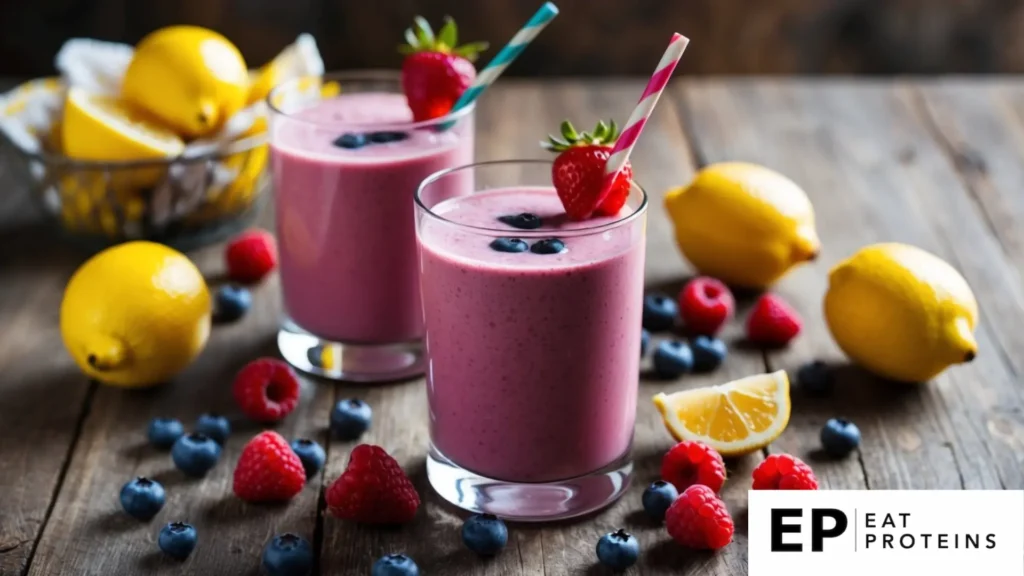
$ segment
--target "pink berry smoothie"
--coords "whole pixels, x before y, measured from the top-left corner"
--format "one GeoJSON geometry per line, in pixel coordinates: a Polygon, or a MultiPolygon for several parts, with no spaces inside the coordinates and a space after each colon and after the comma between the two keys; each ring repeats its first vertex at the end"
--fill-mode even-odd
{"type": "MultiPolygon", "coordinates": [[[[381,345],[423,338],[413,200],[418,184],[431,173],[472,162],[474,145],[471,113],[450,130],[440,131],[430,127],[408,128],[413,118],[402,93],[366,92],[339,95],[272,121],[271,132],[272,175],[275,192],[277,235],[279,244],[281,281],[286,312],[296,324],[317,336],[331,341],[381,345]],[[334,142],[345,133],[366,134],[379,131],[397,131],[405,136],[400,140],[348,148],[334,142]]],[[[466,179],[451,179],[446,183],[450,196],[470,193],[472,184],[466,179]]]]}
{"type": "MultiPolygon", "coordinates": [[[[637,399],[645,241],[642,217],[613,226],[634,210],[627,207],[618,216],[577,222],[568,221],[556,193],[549,187],[500,188],[440,202],[431,211],[446,220],[423,218],[419,233],[429,368],[427,378],[433,444],[444,456],[467,470],[488,478],[516,482],[550,482],[589,474],[617,461],[629,451],[633,434],[637,399]],[[522,231],[498,221],[497,217],[529,212],[542,218],[542,226],[534,231],[563,240],[565,251],[554,254],[500,252],[489,246],[494,237],[449,223],[507,230],[507,237],[518,237],[522,231]],[[601,230],[583,234],[582,228],[601,230]]],[[[531,246],[542,238],[527,238],[531,246]]]]}

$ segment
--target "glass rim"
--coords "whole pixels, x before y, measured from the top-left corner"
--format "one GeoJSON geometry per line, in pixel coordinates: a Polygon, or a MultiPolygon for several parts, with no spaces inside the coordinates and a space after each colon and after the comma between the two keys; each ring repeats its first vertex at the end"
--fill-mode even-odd
{"type": "MultiPolygon", "coordinates": [[[[507,228],[476,226],[455,221],[438,214],[424,204],[422,197],[427,187],[456,172],[484,167],[518,165],[542,165],[551,166],[554,161],[537,159],[513,159],[509,160],[497,160],[478,162],[450,168],[435,172],[423,180],[417,188],[414,198],[416,207],[430,217],[460,229],[488,235],[508,236],[512,231],[507,228]]],[[[641,194],[641,203],[634,211],[609,222],[578,228],[556,231],[560,237],[574,237],[590,235],[616,228],[629,223],[644,214],[648,208],[649,198],[646,190],[633,179],[630,186],[641,194]]],[[[544,238],[551,237],[555,230],[520,230],[514,230],[514,236],[520,238],[544,238]]]]}
{"type": "Polygon", "coordinates": [[[393,82],[401,84],[400,73],[394,70],[382,69],[366,69],[364,70],[332,71],[321,75],[310,74],[297,77],[275,85],[266,96],[265,101],[267,108],[270,112],[287,118],[292,121],[320,127],[338,127],[369,131],[384,128],[400,131],[408,131],[426,128],[457,121],[473,113],[476,105],[474,102],[455,112],[451,112],[441,117],[420,121],[398,122],[348,122],[313,120],[296,116],[296,111],[290,112],[283,110],[272,101],[280,90],[311,79],[326,81],[350,82],[363,80],[369,82],[393,82]]]}

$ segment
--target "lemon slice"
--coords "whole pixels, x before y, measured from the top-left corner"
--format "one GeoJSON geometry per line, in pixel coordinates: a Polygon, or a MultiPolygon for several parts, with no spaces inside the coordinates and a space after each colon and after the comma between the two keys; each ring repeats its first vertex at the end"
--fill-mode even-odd
{"type": "Polygon", "coordinates": [[[760,374],[732,381],[718,386],[681,391],[670,394],[660,393],[652,399],[661,414],[666,427],[672,436],[680,441],[688,440],[702,442],[714,448],[724,456],[738,456],[756,451],[766,446],[780,436],[788,424],[791,408],[788,377],[785,371],[780,370],[769,374],[760,374]]]}
{"type": "Polygon", "coordinates": [[[79,159],[103,161],[121,161],[166,158],[180,155],[184,149],[184,143],[176,134],[140,116],[120,103],[116,98],[89,93],[79,88],[72,88],[67,92],[61,138],[64,150],[68,156],[79,159]]]}

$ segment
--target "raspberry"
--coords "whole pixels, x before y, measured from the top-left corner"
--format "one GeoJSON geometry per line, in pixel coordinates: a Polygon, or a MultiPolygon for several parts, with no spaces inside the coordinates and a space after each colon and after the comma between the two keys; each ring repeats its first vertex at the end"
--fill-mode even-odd
{"type": "Polygon", "coordinates": [[[757,301],[752,312],[747,321],[747,337],[752,342],[772,346],[782,346],[787,344],[798,335],[802,326],[801,320],[797,313],[777,295],[766,294],[757,301]]]}
{"type": "Polygon", "coordinates": [[[299,382],[291,367],[282,361],[271,358],[261,358],[247,364],[236,376],[233,386],[233,394],[236,402],[247,417],[257,422],[270,423],[279,421],[293,411],[298,402],[300,390],[299,382]]]}
{"type": "Polygon", "coordinates": [[[710,336],[716,334],[733,314],[735,306],[733,295],[723,283],[716,279],[708,277],[698,277],[686,284],[680,293],[678,298],[681,317],[686,327],[691,333],[710,336]]]}
{"type": "Polygon", "coordinates": [[[236,496],[250,502],[272,502],[289,500],[301,491],[305,483],[306,475],[301,461],[281,435],[272,431],[266,431],[259,434],[249,441],[244,448],[234,471],[233,490],[236,496]]]}
{"type": "Polygon", "coordinates": [[[708,486],[695,485],[686,489],[673,503],[667,511],[665,519],[668,533],[678,543],[687,548],[716,550],[724,547],[732,541],[734,530],[734,524],[726,506],[708,486]]]}
{"type": "Polygon", "coordinates": [[[753,471],[753,489],[758,490],[818,490],[818,483],[812,469],[800,459],[788,454],[771,454],[753,471]]]}
{"type": "Polygon", "coordinates": [[[327,490],[326,496],[329,512],[336,517],[367,524],[399,524],[412,521],[420,503],[418,493],[398,463],[379,446],[362,444],[352,450],[346,470],[327,490]]]}
{"type": "Polygon", "coordinates": [[[275,239],[268,231],[256,229],[244,232],[235,237],[228,243],[225,254],[228,276],[233,280],[244,283],[255,283],[260,281],[276,267],[277,261],[277,248],[275,239]]]}
{"type": "Polygon", "coordinates": [[[711,488],[713,492],[718,493],[721,489],[726,478],[726,470],[722,456],[716,451],[703,443],[692,441],[683,441],[674,446],[663,458],[661,473],[662,479],[671,483],[681,492],[694,485],[703,485],[711,488]]]}

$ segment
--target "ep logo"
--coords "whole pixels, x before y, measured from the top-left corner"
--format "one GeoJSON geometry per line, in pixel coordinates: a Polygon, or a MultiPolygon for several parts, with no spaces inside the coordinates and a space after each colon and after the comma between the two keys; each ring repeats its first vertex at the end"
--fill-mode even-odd
{"type": "Polygon", "coordinates": [[[806,511],[801,508],[771,508],[770,513],[770,552],[805,552],[802,538],[791,536],[787,539],[788,534],[801,535],[806,523],[810,537],[809,551],[814,552],[823,552],[825,539],[840,537],[849,527],[849,519],[843,511],[833,508],[813,508],[806,511]]]}

